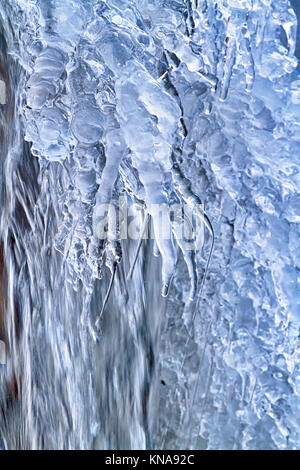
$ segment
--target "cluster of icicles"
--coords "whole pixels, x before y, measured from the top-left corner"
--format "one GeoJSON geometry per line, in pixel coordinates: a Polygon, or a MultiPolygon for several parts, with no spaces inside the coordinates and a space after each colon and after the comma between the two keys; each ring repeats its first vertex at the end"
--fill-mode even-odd
{"type": "MultiPolygon", "coordinates": [[[[164,52],[165,69],[158,74],[157,47],[148,26],[150,19],[153,31],[161,29],[161,23],[170,12],[169,7],[162,10],[156,19],[152,2],[142,1],[139,10],[130,1],[80,2],[55,0],[51,3],[41,0],[36,2],[34,10],[39,27],[35,32],[35,39],[30,45],[32,66],[26,92],[26,139],[32,142],[32,153],[43,160],[59,162],[69,168],[72,190],[66,191],[64,219],[57,237],[57,247],[70,262],[77,278],[88,279],[100,277],[104,262],[111,272],[111,280],[102,310],[107,302],[118,264],[122,257],[120,239],[104,241],[97,228],[102,220],[97,209],[105,204],[116,203],[116,193],[125,192],[131,201],[141,206],[144,216],[135,258],[128,275],[132,275],[144,234],[151,219],[155,237],[155,248],[162,257],[162,295],[167,296],[174,272],[179,248],[186,263],[190,279],[189,300],[200,299],[213,248],[214,232],[209,219],[204,211],[199,197],[192,191],[190,182],[181,169],[182,151],[187,133],[180,98],[170,91],[170,73],[180,63],[187,67],[188,72],[197,74],[207,89],[215,93],[218,81],[203,60],[192,39],[201,15],[205,18],[205,9],[189,1],[187,18],[184,10],[174,13],[175,22],[184,17],[190,39],[173,42],[171,54],[168,34],[160,37],[164,52]],[[167,239],[160,238],[159,219],[150,211],[153,204],[169,205],[173,202],[187,205],[202,227],[197,247],[201,251],[206,227],[211,238],[211,243],[204,275],[197,264],[198,255],[194,250],[186,249],[184,241],[177,236],[178,226],[182,220],[169,220],[171,237],[167,239]],[[78,246],[83,255],[78,263],[78,246]]],[[[227,22],[226,54],[222,81],[219,88],[220,100],[226,98],[236,54],[237,43],[241,51],[247,79],[247,89],[251,89],[254,76],[253,63],[249,42],[246,16],[244,27],[240,30],[240,18],[233,15],[227,22]]]]}
{"type": "MultiPolygon", "coordinates": [[[[147,27],[133,6],[126,2],[126,10],[122,10],[123,20],[128,22],[133,32],[132,43],[137,39],[137,47],[133,48],[128,35],[119,30],[113,19],[118,11],[117,2],[95,2],[94,6],[71,1],[61,2],[56,0],[50,3],[39,0],[33,10],[39,25],[29,46],[30,61],[25,100],[26,140],[32,143],[32,153],[41,159],[41,166],[54,162],[64,165],[71,177],[65,192],[63,218],[56,240],[56,246],[68,260],[77,278],[90,283],[92,278],[101,277],[102,265],[106,265],[111,270],[111,280],[100,317],[108,299],[117,267],[122,257],[120,238],[104,240],[98,228],[102,219],[97,210],[105,204],[116,203],[118,194],[125,193],[130,202],[141,206],[144,215],[135,257],[128,274],[128,280],[132,275],[145,231],[151,221],[155,237],[155,248],[162,258],[162,295],[167,296],[174,273],[179,248],[184,256],[190,279],[190,302],[201,295],[213,247],[214,237],[212,226],[197,195],[193,193],[190,182],[184,175],[180,165],[182,161],[181,155],[186,133],[180,102],[166,90],[160,76],[156,76],[136,57],[142,50],[153,58],[155,48],[153,40],[147,33],[147,27]],[[183,240],[177,236],[180,219],[169,220],[171,237],[167,239],[160,238],[159,220],[150,210],[156,204],[171,206],[172,202],[187,205],[202,227],[201,240],[196,247],[202,250],[205,226],[211,237],[211,245],[204,276],[197,263],[198,256],[195,250],[187,249],[183,240]]],[[[183,61],[187,53],[178,49],[177,54],[183,61]]],[[[193,220],[188,220],[189,225],[193,226],[193,220]]]]}
{"type": "MultiPolygon", "coordinates": [[[[182,152],[187,133],[181,102],[172,84],[170,74],[181,62],[192,75],[195,71],[210,94],[216,91],[218,81],[211,71],[213,66],[205,64],[192,39],[201,15],[201,8],[189,1],[188,17],[185,10],[172,11],[171,27],[181,24],[183,17],[187,27],[187,38],[178,32],[179,40],[172,43],[172,54],[170,50],[170,30],[159,36],[163,47],[159,61],[153,32],[161,32],[163,22],[171,12],[170,6],[162,10],[158,17],[151,1],[142,0],[138,11],[133,2],[112,0],[105,2],[44,1],[39,0],[27,7],[30,15],[35,15],[37,27],[29,44],[30,60],[25,102],[26,139],[32,143],[32,152],[44,162],[58,162],[66,167],[70,177],[65,193],[63,220],[56,239],[57,247],[68,260],[77,278],[89,284],[94,277],[100,277],[103,264],[110,268],[111,280],[102,310],[107,302],[117,266],[122,257],[120,238],[104,241],[98,229],[102,218],[97,209],[108,203],[116,204],[116,196],[125,192],[131,202],[140,205],[144,215],[135,259],[127,277],[131,277],[145,231],[151,218],[155,239],[155,248],[162,257],[162,295],[167,296],[174,272],[179,248],[186,263],[190,279],[190,301],[201,295],[214,244],[213,228],[204,210],[199,197],[192,191],[190,182],[181,170],[182,152]],[[167,239],[160,238],[159,218],[150,210],[156,204],[171,206],[173,202],[188,206],[202,227],[197,247],[200,251],[204,241],[205,226],[212,240],[204,274],[196,263],[199,258],[194,250],[186,249],[184,241],[177,236],[178,226],[182,221],[177,218],[169,221],[171,237],[167,239]],[[162,58],[164,63],[160,72],[162,58]]],[[[246,24],[242,32],[234,15],[228,23],[228,31],[223,79],[219,89],[220,100],[226,98],[236,54],[237,42],[244,51],[242,55],[249,90],[254,76],[246,24]]],[[[201,16],[205,17],[204,6],[201,16]]]]}

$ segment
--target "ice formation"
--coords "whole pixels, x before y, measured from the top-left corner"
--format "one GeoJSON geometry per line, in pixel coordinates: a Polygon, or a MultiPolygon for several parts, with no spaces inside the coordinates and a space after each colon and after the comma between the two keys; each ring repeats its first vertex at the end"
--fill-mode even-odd
{"type": "Polygon", "coordinates": [[[5,249],[8,278],[8,310],[17,313],[22,331],[17,339],[10,325],[12,352],[5,374],[17,373],[21,392],[17,410],[9,411],[11,419],[0,424],[3,447],[42,448],[297,449],[300,444],[300,389],[299,338],[300,302],[299,273],[300,264],[299,125],[300,96],[298,7],[296,2],[273,0],[9,0],[0,7],[2,29],[2,80],[10,85],[9,100],[1,104],[3,137],[1,236],[5,249]],[[134,241],[123,240],[119,232],[116,239],[103,241],[102,206],[111,203],[119,213],[120,195],[133,212],[141,212],[142,225],[151,221],[155,237],[154,243],[142,239],[134,241]],[[171,239],[159,238],[159,218],[153,209],[153,204],[186,206],[202,221],[197,248],[189,251],[176,235],[176,220],[170,220],[171,239]]]}

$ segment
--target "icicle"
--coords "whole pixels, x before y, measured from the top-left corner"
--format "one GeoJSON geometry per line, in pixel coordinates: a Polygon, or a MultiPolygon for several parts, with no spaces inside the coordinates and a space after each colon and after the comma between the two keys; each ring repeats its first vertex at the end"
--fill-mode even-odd
{"type": "Polygon", "coordinates": [[[137,261],[139,253],[142,243],[144,236],[148,227],[150,218],[149,214],[145,214],[147,215],[144,215],[144,221],[141,232],[136,251],[134,258],[134,260],[131,266],[128,274],[126,278],[126,281],[129,281],[131,278],[137,261]]]}
{"type": "Polygon", "coordinates": [[[113,284],[117,267],[117,263],[115,261],[114,263],[111,272],[111,276],[109,286],[107,290],[99,316],[95,324],[96,329],[99,330],[100,328],[101,323],[104,311],[106,306],[109,299],[113,284]]]}
{"type": "Polygon", "coordinates": [[[236,59],[236,41],[234,38],[230,38],[228,37],[226,45],[226,53],[225,58],[223,79],[221,85],[220,98],[223,102],[226,98],[228,93],[229,87],[234,65],[235,65],[236,59]]]}

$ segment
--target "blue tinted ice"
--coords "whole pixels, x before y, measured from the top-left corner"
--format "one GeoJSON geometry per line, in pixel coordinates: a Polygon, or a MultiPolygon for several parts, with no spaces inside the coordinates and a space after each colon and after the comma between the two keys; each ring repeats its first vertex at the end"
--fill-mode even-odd
{"type": "Polygon", "coordinates": [[[300,447],[300,396],[299,341],[300,301],[300,189],[300,100],[298,3],[287,0],[89,0],[10,0],[1,8],[10,52],[22,68],[17,105],[22,129],[34,159],[38,158],[40,194],[35,209],[46,221],[37,226],[37,214],[32,222],[34,237],[24,241],[28,251],[31,281],[37,285],[35,302],[44,312],[43,322],[33,325],[29,313],[23,313],[33,331],[46,328],[35,341],[37,368],[43,368],[45,383],[55,382],[57,396],[47,401],[47,391],[39,392],[29,364],[26,369],[38,401],[26,425],[35,429],[33,447],[86,448],[108,448],[295,449],[300,447]],[[155,240],[151,249],[136,250],[138,244],[121,242],[120,226],[116,240],[103,242],[103,204],[111,204],[120,212],[119,197],[124,197],[132,211],[139,211],[142,223],[150,217],[155,240]],[[176,235],[176,220],[170,221],[171,239],[159,238],[159,218],[152,205],[187,205],[192,212],[202,202],[205,208],[196,214],[202,224],[196,249],[188,250],[176,235]],[[110,281],[112,288],[109,306],[112,322],[102,337],[99,316],[110,281]],[[49,262],[46,253],[33,255],[44,242],[55,253],[49,262]],[[45,337],[50,363],[38,358],[45,337]],[[205,273],[213,235],[215,243],[209,269],[205,273]],[[15,41],[9,32],[8,15],[17,34],[15,41]],[[147,400],[147,417],[143,412],[143,399],[147,400]],[[155,349],[155,368],[149,359],[155,349]],[[100,339],[101,346],[89,344],[100,339]],[[59,424],[55,415],[63,413],[59,424]],[[106,372],[110,386],[105,385],[106,372]],[[48,419],[47,431],[42,427],[48,419]]]}

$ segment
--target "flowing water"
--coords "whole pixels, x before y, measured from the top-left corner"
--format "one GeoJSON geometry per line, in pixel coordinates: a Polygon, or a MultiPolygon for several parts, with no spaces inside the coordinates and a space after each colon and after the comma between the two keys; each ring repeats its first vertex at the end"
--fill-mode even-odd
{"type": "Polygon", "coordinates": [[[300,280],[299,117],[300,106],[298,5],[287,0],[0,0],[0,178],[1,182],[0,255],[0,334],[2,363],[0,373],[0,440],[2,449],[297,449],[300,445],[300,375],[299,356],[300,280]],[[195,243],[190,246],[177,235],[183,207],[187,210],[186,222],[197,226],[195,243]],[[170,237],[161,237],[159,208],[173,208],[175,203],[181,210],[165,224],[170,237]],[[103,207],[108,207],[108,234],[115,228],[116,236],[103,241],[103,207]],[[124,229],[131,231],[135,236],[121,236],[124,229]],[[120,217],[115,225],[114,212],[120,217]]]}

